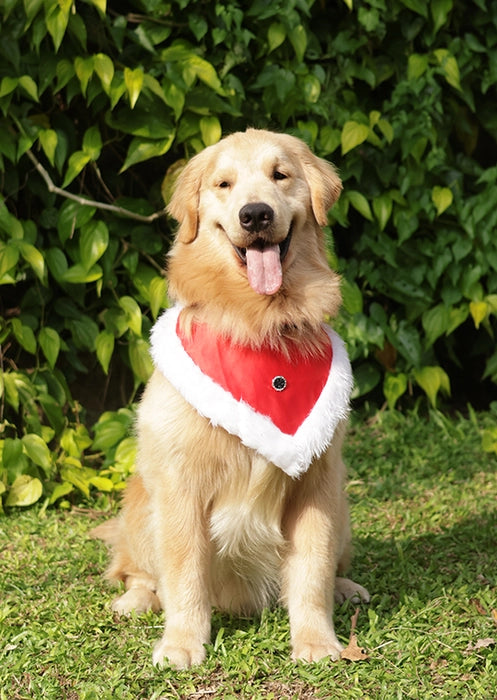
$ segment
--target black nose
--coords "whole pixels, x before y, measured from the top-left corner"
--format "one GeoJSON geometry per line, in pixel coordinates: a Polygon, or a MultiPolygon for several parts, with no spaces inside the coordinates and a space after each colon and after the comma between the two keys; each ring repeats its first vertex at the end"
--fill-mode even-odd
{"type": "Polygon", "coordinates": [[[239,219],[242,226],[247,232],[259,232],[269,227],[273,221],[274,215],[273,209],[268,205],[264,203],[250,203],[242,207],[239,212],[239,219]]]}

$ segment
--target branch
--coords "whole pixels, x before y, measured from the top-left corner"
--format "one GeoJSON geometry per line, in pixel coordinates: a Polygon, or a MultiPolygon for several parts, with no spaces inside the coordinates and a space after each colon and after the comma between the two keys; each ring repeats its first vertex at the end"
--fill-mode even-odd
{"type": "Polygon", "coordinates": [[[56,194],[74,201],[84,206],[90,206],[104,210],[142,222],[149,223],[161,217],[166,215],[166,211],[162,210],[146,216],[136,213],[122,207],[93,200],[73,194],[55,185],[48,172],[41,164],[29,148],[26,153],[45,182],[49,191],[56,194]]]}

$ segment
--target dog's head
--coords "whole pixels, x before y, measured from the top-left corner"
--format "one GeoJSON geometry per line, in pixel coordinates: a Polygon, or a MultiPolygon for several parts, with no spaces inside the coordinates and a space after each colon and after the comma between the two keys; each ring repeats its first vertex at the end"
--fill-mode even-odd
{"type": "Polygon", "coordinates": [[[238,273],[243,275],[255,292],[264,295],[275,295],[282,287],[285,270],[291,267],[302,246],[311,245],[316,229],[326,224],[328,210],[338,198],[342,184],[332,165],[314,155],[302,141],[292,136],[259,130],[250,129],[245,132],[232,134],[213,146],[209,147],[189,161],[179,177],[167,211],[180,223],[177,235],[178,245],[191,244],[202,237],[209,239],[213,257],[219,248],[228,246],[238,273]]]}

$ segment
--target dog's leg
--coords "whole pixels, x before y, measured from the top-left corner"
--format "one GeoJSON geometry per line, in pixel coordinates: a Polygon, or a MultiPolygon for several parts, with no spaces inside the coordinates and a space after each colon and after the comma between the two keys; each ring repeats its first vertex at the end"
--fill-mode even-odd
{"type": "Polygon", "coordinates": [[[313,465],[322,475],[306,474],[296,487],[288,521],[285,528],[289,546],[284,568],[282,593],[289,612],[292,647],[292,657],[296,660],[315,661],[328,656],[335,660],[339,658],[342,647],[335,634],[333,623],[334,586],[336,569],[342,546],[340,516],[343,512],[341,489],[341,478],[335,478],[321,465],[313,465]]]}
{"type": "Polygon", "coordinates": [[[206,654],[205,645],[210,641],[211,608],[209,585],[209,567],[210,555],[205,511],[191,493],[185,493],[186,489],[168,487],[166,495],[161,488],[153,497],[153,511],[157,526],[155,532],[155,548],[158,573],[158,593],[165,610],[166,620],[162,639],[156,644],[153,654],[153,662],[157,665],[169,664],[177,668],[184,668],[203,662],[206,654]]]}

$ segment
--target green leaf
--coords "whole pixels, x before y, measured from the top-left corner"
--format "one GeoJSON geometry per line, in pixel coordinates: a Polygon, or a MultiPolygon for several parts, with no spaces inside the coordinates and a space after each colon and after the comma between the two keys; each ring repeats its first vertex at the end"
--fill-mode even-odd
{"type": "Polygon", "coordinates": [[[478,329],[482,321],[486,320],[489,310],[489,305],[484,301],[471,301],[469,304],[469,310],[474,322],[476,328],[478,329]]]}
{"type": "Polygon", "coordinates": [[[377,124],[378,129],[379,129],[386,140],[389,144],[393,142],[394,136],[394,130],[392,125],[388,121],[384,119],[380,119],[377,124]]]}
{"type": "Polygon", "coordinates": [[[370,134],[370,130],[369,126],[353,121],[347,121],[344,125],[341,135],[341,142],[342,154],[344,155],[355,148],[366,140],[370,134]]]}
{"type": "Polygon", "coordinates": [[[137,379],[142,383],[146,383],[150,377],[153,371],[153,367],[148,344],[144,339],[140,338],[132,337],[129,344],[129,357],[132,369],[137,379]]]}
{"type": "Polygon", "coordinates": [[[87,88],[89,81],[93,75],[94,69],[94,58],[95,57],[91,56],[86,58],[76,57],[74,60],[74,69],[78,78],[80,82],[82,93],[86,97],[87,88]]]}
{"type": "Polygon", "coordinates": [[[13,78],[9,76],[4,76],[0,84],[0,98],[4,97],[12,93],[17,87],[19,82],[19,78],[13,78]]]}
{"type": "Polygon", "coordinates": [[[92,352],[95,352],[95,345],[98,334],[98,325],[88,316],[82,315],[78,320],[68,320],[67,325],[72,334],[72,338],[75,344],[78,348],[92,352]]]}
{"type": "Polygon", "coordinates": [[[72,7],[73,0],[58,0],[57,2],[47,7],[45,20],[48,31],[52,38],[56,52],[57,52],[62,42],[67,26],[69,19],[69,13],[72,7]]]}
{"type": "Polygon", "coordinates": [[[426,0],[401,0],[402,4],[408,8],[424,17],[427,17],[427,4],[426,0]]]}
{"type": "Polygon", "coordinates": [[[305,76],[303,80],[303,91],[306,102],[313,104],[317,103],[321,93],[321,83],[315,75],[310,74],[305,76]]]}
{"type": "Polygon", "coordinates": [[[52,505],[60,498],[65,496],[69,494],[74,490],[74,486],[70,483],[66,481],[56,484],[49,499],[49,504],[52,505]]]}
{"type": "Polygon", "coordinates": [[[3,277],[16,266],[20,255],[18,247],[8,244],[0,247],[0,284],[3,277]]]}
{"type": "Polygon", "coordinates": [[[62,187],[65,188],[78,176],[91,159],[91,155],[84,151],[75,151],[69,158],[68,166],[62,187]]]}
{"type": "Polygon", "coordinates": [[[86,130],[83,139],[83,151],[90,156],[90,160],[97,160],[100,154],[102,146],[102,142],[100,132],[98,126],[93,126],[86,130]]]}
{"type": "Polygon", "coordinates": [[[352,206],[365,218],[370,221],[372,221],[373,217],[370,206],[368,201],[364,195],[358,191],[352,190],[346,192],[346,196],[352,206]]]}
{"type": "Polygon", "coordinates": [[[98,265],[94,265],[88,270],[80,262],[68,268],[61,278],[61,281],[73,284],[83,284],[93,282],[99,280],[103,274],[102,268],[98,265]]]}
{"type": "Polygon", "coordinates": [[[190,70],[193,74],[217,93],[220,95],[224,96],[225,94],[215,69],[210,63],[193,53],[189,53],[185,61],[185,67],[190,70]]]}
{"type": "Polygon", "coordinates": [[[8,237],[16,241],[16,246],[18,240],[24,238],[24,230],[20,221],[9,212],[3,200],[0,197],[0,230],[3,230],[8,237]]]}
{"type": "Polygon", "coordinates": [[[90,494],[89,487],[89,477],[79,461],[74,458],[67,457],[64,461],[61,467],[60,472],[62,479],[72,484],[88,498],[90,494]]]}
{"type": "Polygon", "coordinates": [[[23,448],[28,457],[37,465],[41,467],[48,476],[51,473],[53,464],[51,453],[45,442],[39,435],[32,433],[23,436],[22,440],[23,448]]]}
{"type": "Polygon", "coordinates": [[[29,506],[37,502],[40,498],[43,492],[43,487],[41,481],[37,478],[25,474],[17,477],[11,487],[7,495],[6,506],[11,507],[24,507],[29,506]]]}
{"type": "Polygon", "coordinates": [[[135,466],[137,450],[137,442],[135,437],[129,437],[123,439],[116,448],[114,467],[117,471],[126,475],[132,473],[135,466]]]}
{"type": "Polygon", "coordinates": [[[453,0],[431,0],[431,4],[430,8],[434,24],[434,28],[435,34],[446,22],[449,14],[453,8],[453,0]]]}
{"type": "Polygon", "coordinates": [[[106,5],[106,0],[88,0],[88,2],[92,4],[98,9],[102,16],[105,16],[107,4],[106,5]]]}
{"type": "Polygon", "coordinates": [[[96,487],[99,491],[106,492],[111,492],[114,488],[114,484],[109,478],[100,476],[96,476],[89,479],[89,484],[96,487]]]}
{"type": "Polygon", "coordinates": [[[173,83],[167,83],[164,87],[164,98],[167,105],[173,109],[176,119],[179,119],[182,113],[184,107],[185,99],[185,93],[178,87],[173,83]]]}
{"type": "Polygon", "coordinates": [[[121,413],[116,413],[107,412],[102,415],[97,423],[94,427],[95,437],[93,444],[93,448],[97,450],[102,450],[106,452],[113,447],[120,443],[127,435],[130,429],[131,422],[129,418],[121,413]]]}
{"type": "Polygon", "coordinates": [[[81,263],[87,273],[106,251],[109,243],[109,233],[106,225],[103,221],[93,220],[81,227],[81,233],[79,241],[79,247],[81,263]]]}
{"type": "Polygon", "coordinates": [[[453,194],[451,188],[436,186],[432,188],[431,198],[436,207],[437,211],[437,216],[441,214],[452,204],[453,198],[453,194]]]}
{"type": "Polygon", "coordinates": [[[60,248],[49,248],[45,254],[46,262],[49,270],[52,275],[57,281],[61,281],[68,268],[66,256],[60,248]]]}
{"type": "Polygon", "coordinates": [[[469,313],[469,307],[465,305],[464,306],[451,308],[449,314],[449,322],[446,334],[449,335],[457,328],[465,322],[468,317],[469,313]]]}
{"type": "Polygon", "coordinates": [[[114,65],[110,57],[103,53],[99,53],[93,56],[93,65],[95,73],[97,74],[107,95],[111,94],[110,93],[112,80],[114,76],[114,65]]]}
{"type": "Polygon", "coordinates": [[[18,82],[20,87],[22,87],[24,90],[33,101],[38,102],[38,88],[36,84],[32,78],[28,74],[20,77],[18,82]]]}
{"type": "Polygon", "coordinates": [[[54,368],[60,351],[61,341],[59,334],[55,329],[45,326],[40,329],[38,337],[38,341],[43,352],[51,368],[54,368]]]}
{"type": "Polygon", "coordinates": [[[43,6],[45,0],[24,0],[23,4],[27,19],[31,23],[34,18],[38,13],[43,6]]]}
{"type": "Polygon", "coordinates": [[[202,117],[200,120],[200,130],[203,142],[207,146],[213,145],[219,141],[222,134],[221,125],[218,118],[213,116],[208,117],[202,117]]]}
{"type": "Polygon", "coordinates": [[[388,373],[385,377],[383,385],[383,392],[389,408],[393,410],[398,399],[406,392],[408,384],[408,379],[406,374],[402,373],[394,374],[388,373]]]}
{"type": "Polygon", "coordinates": [[[406,321],[402,321],[392,338],[393,344],[408,362],[412,366],[416,367],[420,365],[422,352],[421,344],[418,331],[416,327],[407,323],[406,321]]]}
{"type": "Polygon", "coordinates": [[[92,445],[92,440],[85,425],[80,424],[75,428],[65,428],[60,439],[60,444],[63,450],[69,455],[76,458],[79,458],[84,450],[92,445]]]}
{"type": "Polygon", "coordinates": [[[124,296],[119,299],[119,305],[126,314],[127,322],[130,329],[136,336],[141,337],[142,327],[142,316],[140,307],[132,297],[124,296]]]}
{"type": "Polygon", "coordinates": [[[426,334],[427,347],[429,347],[442,335],[447,332],[450,324],[450,309],[444,304],[439,304],[423,313],[422,320],[422,324],[426,334]]]}
{"type": "Polygon", "coordinates": [[[156,319],[160,310],[166,305],[167,285],[165,278],[161,277],[156,277],[151,280],[149,287],[150,299],[150,308],[153,318],[156,319]]]}
{"type": "Polygon", "coordinates": [[[356,367],[354,373],[355,386],[352,393],[352,398],[357,398],[366,394],[373,390],[379,383],[381,379],[380,373],[374,366],[369,363],[363,363],[356,367]]]}
{"type": "Polygon", "coordinates": [[[28,326],[23,324],[21,320],[17,318],[13,318],[10,322],[12,330],[17,341],[22,348],[31,354],[35,354],[37,346],[35,337],[32,329],[28,326]]]}
{"type": "Polygon", "coordinates": [[[46,272],[45,261],[41,252],[31,244],[24,241],[19,241],[15,244],[18,245],[21,255],[31,267],[40,281],[44,284],[46,284],[46,272]]]}
{"type": "Polygon", "coordinates": [[[133,70],[125,66],[124,73],[124,78],[130,104],[131,108],[133,109],[137,101],[143,86],[144,74],[143,70],[140,67],[133,70]]]}
{"type": "Polygon", "coordinates": [[[332,128],[328,125],[324,125],[326,126],[322,127],[319,134],[323,155],[327,155],[333,153],[340,144],[341,142],[341,132],[337,129],[332,128]]]}
{"type": "Polygon", "coordinates": [[[362,313],[363,309],[363,298],[362,293],[358,285],[354,282],[349,281],[346,277],[342,277],[340,286],[342,295],[343,305],[345,309],[349,314],[353,315],[357,313],[362,313]]]}
{"type": "Polygon", "coordinates": [[[170,148],[174,140],[175,133],[173,129],[168,139],[153,140],[137,138],[133,138],[129,147],[125,162],[120,171],[122,173],[134,164],[156,157],[164,155],[170,148]]]}
{"type": "Polygon", "coordinates": [[[61,243],[64,244],[67,240],[73,236],[75,230],[81,227],[93,217],[96,211],[94,207],[83,205],[74,201],[66,200],[61,206],[57,223],[57,229],[61,243]]]}
{"type": "Polygon", "coordinates": [[[448,376],[444,370],[438,366],[427,366],[414,371],[414,377],[419,386],[421,387],[428,397],[431,404],[436,409],[436,401],[439,390],[442,390],[445,394],[450,395],[450,381],[448,376]]]}
{"type": "Polygon", "coordinates": [[[56,92],[58,92],[64,88],[75,75],[75,68],[72,62],[66,59],[61,59],[63,60],[58,61],[56,69],[57,83],[55,89],[56,92]]]}
{"type": "Polygon", "coordinates": [[[54,166],[55,160],[55,151],[58,143],[58,139],[57,132],[52,129],[45,129],[40,132],[39,137],[40,144],[51,165],[54,166]]]}
{"type": "Polygon", "coordinates": [[[299,63],[303,61],[305,53],[307,46],[307,37],[305,29],[303,25],[298,25],[288,32],[288,37],[294,49],[297,59],[299,63]]]}
{"type": "Polygon", "coordinates": [[[436,49],[434,54],[444,73],[447,83],[458,90],[461,90],[460,79],[460,74],[458,64],[456,58],[446,49],[436,49]]]}
{"type": "Polygon", "coordinates": [[[105,330],[100,332],[96,339],[96,352],[98,360],[106,375],[107,374],[111,358],[114,350],[115,340],[114,334],[109,331],[105,330]]]}
{"type": "Polygon", "coordinates": [[[373,210],[381,231],[383,231],[391,215],[393,203],[391,195],[387,193],[385,193],[373,199],[373,210]]]}
{"type": "Polygon", "coordinates": [[[422,76],[426,71],[428,67],[429,63],[429,56],[414,53],[409,56],[408,61],[408,69],[407,74],[408,80],[414,80],[422,76]]]}
{"type": "Polygon", "coordinates": [[[269,53],[277,48],[285,41],[286,37],[286,30],[283,24],[276,22],[270,25],[268,30],[267,37],[269,53]]]}

